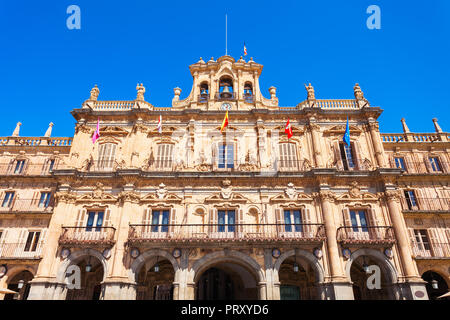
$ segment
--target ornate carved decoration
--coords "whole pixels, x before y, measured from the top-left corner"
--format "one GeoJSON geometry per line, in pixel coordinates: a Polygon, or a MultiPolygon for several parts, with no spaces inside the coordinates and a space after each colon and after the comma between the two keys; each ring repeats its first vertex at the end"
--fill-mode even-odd
{"type": "Polygon", "coordinates": [[[137,133],[139,132],[144,133],[148,133],[150,129],[150,128],[140,123],[137,123],[133,126],[132,133],[137,133]]]}
{"type": "Polygon", "coordinates": [[[85,133],[91,135],[93,134],[95,130],[94,129],[89,127],[84,124],[77,123],[75,127],[75,132],[76,134],[80,132],[83,133],[85,133]]]}
{"type": "Polygon", "coordinates": [[[107,127],[100,128],[100,135],[103,136],[125,136],[129,134],[130,133],[126,130],[120,127],[116,126],[105,126],[107,127]]]}
{"type": "Polygon", "coordinates": [[[329,190],[322,190],[317,194],[320,199],[324,201],[334,202],[336,198],[336,194],[329,190]]]}
{"type": "Polygon", "coordinates": [[[139,193],[138,193],[134,191],[122,191],[118,196],[118,200],[124,202],[128,202],[139,203],[141,198],[139,193]]]}
{"type": "Polygon", "coordinates": [[[291,198],[286,194],[286,190],[285,193],[280,193],[280,194],[269,199],[270,202],[273,203],[278,202],[285,203],[291,201],[296,201],[296,202],[300,201],[311,202],[313,201],[313,197],[310,195],[304,193],[300,193],[296,192],[296,195],[292,198],[291,198]]]}
{"type": "Polygon", "coordinates": [[[76,199],[77,198],[75,194],[68,192],[58,192],[55,194],[55,198],[57,202],[75,203],[76,199]]]}
{"type": "MultiPolygon", "coordinates": [[[[336,125],[338,126],[334,126],[324,131],[324,135],[342,135],[345,133],[346,127],[345,125],[336,125]]],[[[362,132],[362,130],[356,126],[349,125],[350,130],[350,134],[354,136],[355,135],[360,135],[362,132]]]]}
{"type": "Polygon", "coordinates": [[[288,198],[292,200],[296,196],[297,192],[296,191],[293,183],[288,183],[288,185],[286,189],[285,190],[285,194],[286,194],[288,198]]]}
{"type": "Polygon", "coordinates": [[[391,201],[400,202],[400,192],[397,190],[386,190],[384,194],[387,201],[391,201]]]}
{"type": "Polygon", "coordinates": [[[109,202],[115,202],[118,200],[117,196],[114,196],[110,194],[104,192],[102,183],[98,182],[95,187],[92,193],[88,194],[84,194],[77,197],[76,201],[79,202],[90,202],[94,201],[109,202]]]}

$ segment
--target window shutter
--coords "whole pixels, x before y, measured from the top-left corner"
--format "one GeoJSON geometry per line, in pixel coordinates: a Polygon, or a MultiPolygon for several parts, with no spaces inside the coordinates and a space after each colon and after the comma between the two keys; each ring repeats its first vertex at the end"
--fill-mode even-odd
{"type": "Polygon", "coordinates": [[[105,209],[105,214],[103,224],[104,227],[110,227],[112,226],[111,219],[111,210],[112,209],[109,208],[105,209]]]}
{"type": "Polygon", "coordinates": [[[143,232],[146,233],[150,232],[151,226],[151,209],[149,208],[145,208],[144,211],[142,219],[143,228],[143,232]]]}
{"type": "Polygon", "coordinates": [[[7,173],[9,174],[13,173],[14,168],[14,164],[17,162],[13,159],[11,159],[8,166],[7,173]]]}
{"type": "Polygon", "coordinates": [[[49,229],[42,229],[37,249],[36,251],[40,254],[45,243],[47,231],[49,229]]]}
{"type": "Polygon", "coordinates": [[[28,173],[27,172],[29,165],[31,161],[28,159],[26,159],[25,162],[24,166],[22,170],[22,174],[24,175],[28,173]]]}
{"type": "Polygon", "coordinates": [[[277,232],[279,233],[283,231],[283,223],[282,210],[278,208],[276,208],[275,211],[275,216],[277,227],[277,232]]]}
{"type": "Polygon", "coordinates": [[[12,196],[13,198],[11,202],[10,208],[14,208],[15,203],[17,198],[18,198],[18,194],[15,192],[13,192],[13,196],[12,196]]]}
{"type": "Polygon", "coordinates": [[[0,238],[0,244],[4,244],[7,243],[8,238],[8,234],[9,230],[7,229],[3,229],[2,232],[2,234],[0,238]]]}
{"type": "Polygon", "coordinates": [[[350,144],[353,145],[354,149],[354,154],[355,158],[354,161],[357,169],[360,170],[368,170],[368,168],[364,168],[361,150],[361,147],[359,141],[354,141],[354,142],[350,144]]]}
{"type": "Polygon", "coordinates": [[[176,208],[171,208],[170,213],[170,220],[169,218],[170,223],[169,230],[170,234],[174,234],[176,230],[175,231],[176,217],[176,208]]]}
{"type": "Polygon", "coordinates": [[[441,165],[441,171],[442,169],[443,173],[449,173],[449,167],[445,159],[445,157],[441,156],[438,157],[439,163],[440,167],[441,165]]]}
{"type": "Polygon", "coordinates": [[[426,210],[427,205],[426,200],[423,199],[423,195],[421,191],[422,190],[417,189],[413,191],[416,198],[416,202],[417,202],[418,209],[422,210],[426,210]]]}
{"type": "MultiPolygon", "coordinates": [[[[81,228],[85,226],[86,225],[87,211],[85,208],[81,208],[83,209],[79,209],[77,215],[75,226],[79,228],[81,228]]],[[[75,230],[78,231],[80,231],[80,229],[75,230]]]]}
{"type": "Polygon", "coordinates": [[[245,232],[244,231],[244,227],[243,224],[245,223],[244,220],[243,209],[238,209],[237,212],[237,222],[238,226],[237,231],[241,233],[245,232]]]}
{"type": "Polygon", "coordinates": [[[40,200],[40,196],[44,193],[43,192],[39,192],[37,191],[33,193],[33,196],[30,203],[31,207],[36,207],[38,204],[40,200]]]}
{"type": "Polygon", "coordinates": [[[439,241],[438,230],[437,228],[431,228],[427,230],[430,240],[432,250],[434,258],[435,257],[441,257],[443,256],[443,252],[442,247],[439,241]]]}
{"type": "Polygon", "coordinates": [[[310,224],[312,223],[310,209],[308,208],[303,208],[301,212],[302,212],[302,216],[303,230],[306,237],[310,237],[310,238],[314,237],[312,226],[310,224]]]}
{"type": "Polygon", "coordinates": [[[426,156],[424,156],[423,160],[424,160],[426,168],[427,168],[428,173],[432,173],[433,172],[429,157],[427,154],[426,156]]]}
{"type": "Polygon", "coordinates": [[[349,227],[353,226],[352,225],[351,221],[350,212],[349,208],[344,208],[343,211],[343,218],[344,226],[349,227]]]}
{"type": "Polygon", "coordinates": [[[419,254],[419,250],[418,245],[417,243],[415,234],[414,229],[410,228],[407,228],[411,243],[412,250],[413,254],[413,256],[418,256],[419,254]]]}
{"type": "Polygon", "coordinates": [[[23,251],[26,241],[27,237],[29,232],[28,229],[24,228],[22,229],[20,229],[19,233],[18,242],[19,246],[17,246],[21,248],[21,251],[23,251]]]}
{"type": "Polygon", "coordinates": [[[341,156],[340,145],[339,146],[339,141],[335,141],[333,144],[334,153],[337,170],[342,170],[344,169],[343,160],[341,156]]]}
{"type": "Polygon", "coordinates": [[[379,224],[377,216],[375,209],[370,208],[367,211],[368,224],[369,228],[370,239],[382,239],[382,231],[379,227],[378,229],[379,224]]]}
{"type": "Polygon", "coordinates": [[[210,232],[212,233],[217,231],[217,209],[215,208],[211,208],[209,212],[209,216],[210,232]]]}

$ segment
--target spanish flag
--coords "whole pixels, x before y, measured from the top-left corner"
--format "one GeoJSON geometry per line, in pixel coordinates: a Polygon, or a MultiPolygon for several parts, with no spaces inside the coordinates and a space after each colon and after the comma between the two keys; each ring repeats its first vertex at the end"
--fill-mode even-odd
{"type": "Polygon", "coordinates": [[[228,119],[228,110],[223,121],[221,128],[221,134],[222,132],[223,131],[225,127],[227,127],[229,122],[228,119]]]}

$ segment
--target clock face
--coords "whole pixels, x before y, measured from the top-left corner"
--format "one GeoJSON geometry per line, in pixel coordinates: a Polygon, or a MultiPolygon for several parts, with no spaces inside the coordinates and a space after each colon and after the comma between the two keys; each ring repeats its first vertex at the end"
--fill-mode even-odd
{"type": "Polygon", "coordinates": [[[231,104],[227,103],[223,103],[221,106],[221,109],[224,110],[231,110],[232,107],[231,104]]]}

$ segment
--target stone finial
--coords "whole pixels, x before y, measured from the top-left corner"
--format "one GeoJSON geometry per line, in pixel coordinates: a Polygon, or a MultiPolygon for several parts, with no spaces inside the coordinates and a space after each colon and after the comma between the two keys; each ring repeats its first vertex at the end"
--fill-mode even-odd
{"type": "Polygon", "coordinates": [[[174,88],[174,96],[173,101],[179,101],[182,90],[183,89],[178,88],[180,87],[175,87],[177,88],[174,88]]]}
{"type": "Polygon", "coordinates": [[[52,129],[52,127],[55,125],[51,122],[49,125],[49,126],[44,136],[45,137],[51,137],[52,129]]]}
{"type": "Polygon", "coordinates": [[[21,122],[18,122],[14,131],[12,135],[12,137],[18,137],[20,132],[20,128],[22,124],[21,122]]]}
{"type": "Polygon", "coordinates": [[[406,123],[406,122],[405,118],[402,118],[401,120],[404,133],[407,134],[405,133],[410,133],[410,131],[406,123]]]}
{"type": "Polygon", "coordinates": [[[215,62],[214,59],[214,57],[210,57],[212,58],[207,62],[215,62]]]}
{"type": "Polygon", "coordinates": [[[305,87],[307,91],[307,99],[310,100],[315,100],[315,93],[314,88],[311,84],[310,82],[308,86],[305,84],[305,87]]]}
{"type": "Polygon", "coordinates": [[[276,94],[277,88],[273,86],[269,88],[269,92],[271,96],[271,99],[276,98],[276,94]]]}
{"type": "Polygon", "coordinates": [[[432,120],[434,124],[436,132],[437,133],[441,133],[443,132],[441,128],[438,123],[438,119],[437,118],[433,118],[432,120]]]}
{"type": "Polygon", "coordinates": [[[145,88],[141,82],[140,86],[138,82],[136,89],[137,91],[137,96],[136,100],[139,101],[144,101],[144,94],[146,90],[145,89],[145,88]]]}
{"type": "Polygon", "coordinates": [[[354,87],[354,95],[356,100],[365,100],[363,92],[360,87],[358,83],[356,83],[354,87]]]}
{"type": "Polygon", "coordinates": [[[96,84],[94,87],[95,88],[92,88],[90,92],[90,96],[89,100],[96,101],[97,101],[100,91],[97,86],[96,84]]]}
{"type": "Polygon", "coordinates": [[[204,60],[203,60],[201,56],[198,62],[198,63],[205,64],[204,60]]]}

